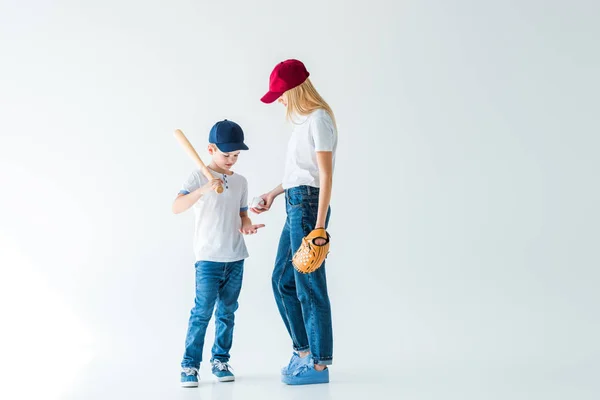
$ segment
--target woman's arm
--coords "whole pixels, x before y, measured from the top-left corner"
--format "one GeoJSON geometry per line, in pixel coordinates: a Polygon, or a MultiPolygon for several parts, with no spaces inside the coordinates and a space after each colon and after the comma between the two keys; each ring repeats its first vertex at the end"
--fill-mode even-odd
{"type": "Polygon", "coordinates": [[[331,197],[333,172],[332,174],[333,166],[333,153],[330,151],[317,151],[317,162],[319,170],[320,183],[319,202],[317,218],[315,228],[325,228],[326,218],[330,203],[331,197]]]}
{"type": "Polygon", "coordinates": [[[270,195],[273,199],[275,198],[281,194],[284,193],[284,188],[283,190],[282,184],[281,184],[276,187],[270,192],[267,194],[270,195]]]}
{"type": "Polygon", "coordinates": [[[251,208],[251,211],[257,214],[268,211],[270,208],[275,198],[285,192],[281,184],[280,184],[271,191],[261,196],[260,197],[264,200],[265,204],[261,206],[257,207],[251,208]]]}

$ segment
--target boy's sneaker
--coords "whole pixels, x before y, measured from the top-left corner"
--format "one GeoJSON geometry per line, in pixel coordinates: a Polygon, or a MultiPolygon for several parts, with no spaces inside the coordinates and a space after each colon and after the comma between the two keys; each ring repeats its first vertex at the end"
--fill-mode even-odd
{"type": "Polygon", "coordinates": [[[193,368],[185,367],[187,368],[182,368],[181,375],[181,386],[184,387],[198,387],[198,370],[197,368],[193,368]]]}
{"type": "Polygon", "coordinates": [[[298,353],[294,351],[289,363],[287,366],[283,367],[281,371],[282,375],[289,375],[293,373],[296,369],[305,364],[313,361],[310,355],[304,357],[300,357],[298,353]]]}
{"type": "Polygon", "coordinates": [[[312,360],[312,358],[310,363],[302,365],[290,374],[288,375],[282,375],[282,382],[289,385],[305,385],[314,384],[329,383],[329,370],[330,369],[326,368],[322,371],[317,371],[314,367],[312,360]]]}
{"type": "Polygon", "coordinates": [[[234,374],[230,371],[231,367],[227,362],[223,362],[216,359],[212,361],[212,373],[217,377],[218,381],[223,382],[230,382],[235,380],[234,374]]]}

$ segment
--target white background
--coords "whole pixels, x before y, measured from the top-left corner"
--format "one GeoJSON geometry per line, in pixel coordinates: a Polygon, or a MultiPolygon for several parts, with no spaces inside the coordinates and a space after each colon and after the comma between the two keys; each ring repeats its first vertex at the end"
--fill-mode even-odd
{"type": "MultiPolygon", "coordinates": [[[[11,393],[9,398],[158,398],[199,397],[178,388],[178,369],[193,292],[192,214],[171,215],[170,204],[193,165],[174,140],[172,130],[182,128],[206,160],[206,139],[212,123],[227,117],[243,126],[251,150],[243,154],[235,170],[249,178],[251,197],[265,192],[280,182],[289,130],[282,106],[261,104],[272,66],[289,57],[305,61],[315,85],[334,109],[340,130],[330,231],[333,238],[327,273],[334,318],[335,360],[328,389],[300,388],[295,393],[279,386],[277,372],[290,356],[290,343],[272,297],[270,275],[285,211],[280,198],[271,212],[253,219],[268,226],[251,239],[231,359],[240,381],[225,391],[214,385],[199,389],[202,397],[233,398],[304,396],[316,398],[360,398],[377,394],[389,398],[598,398],[599,390],[590,381],[600,373],[599,271],[598,117],[600,9],[597,1],[371,1],[352,4],[344,1],[0,1],[0,9],[0,335],[0,393],[11,393]]],[[[210,325],[205,353],[208,357],[214,331],[210,325]]],[[[203,365],[202,378],[211,378],[203,365]]]]}

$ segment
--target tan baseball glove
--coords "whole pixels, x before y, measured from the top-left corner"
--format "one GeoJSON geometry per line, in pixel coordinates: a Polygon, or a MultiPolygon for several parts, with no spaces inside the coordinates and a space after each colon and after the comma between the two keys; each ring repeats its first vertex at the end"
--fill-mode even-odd
{"type": "Polygon", "coordinates": [[[330,236],[325,229],[320,228],[312,231],[305,237],[303,238],[300,246],[292,258],[292,263],[297,271],[303,273],[310,273],[320,268],[329,252],[330,242],[330,236]],[[324,239],[327,241],[322,245],[315,244],[316,239],[324,239]]]}

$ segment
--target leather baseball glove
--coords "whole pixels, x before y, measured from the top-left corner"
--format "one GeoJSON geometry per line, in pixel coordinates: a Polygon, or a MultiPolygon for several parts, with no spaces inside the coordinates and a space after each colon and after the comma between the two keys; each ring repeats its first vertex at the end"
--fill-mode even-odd
{"type": "Polygon", "coordinates": [[[292,262],[296,270],[301,273],[310,273],[320,268],[329,252],[330,242],[330,235],[325,229],[321,228],[312,231],[305,237],[303,238],[300,246],[292,258],[292,262]],[[323,239],[327,240],[324,244],[320,245],[315,244],[315,239],[323,239]]]}

